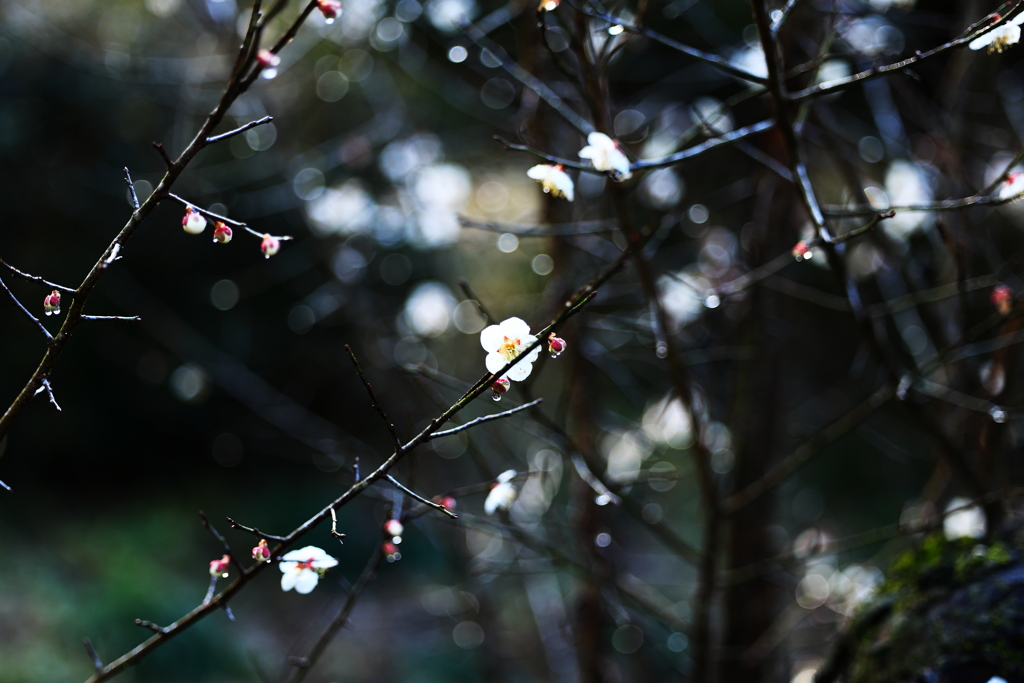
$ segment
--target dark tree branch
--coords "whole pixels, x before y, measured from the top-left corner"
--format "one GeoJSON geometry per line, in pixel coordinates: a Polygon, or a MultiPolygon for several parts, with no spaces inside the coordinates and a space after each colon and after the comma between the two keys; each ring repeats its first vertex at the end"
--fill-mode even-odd
{"type": "MultiPolygon", "coordinates": [[[[51,343],[54,338],[41,322],[25,308],[4,282],[0,278],[0,286],[6,293],[14,304],[40,331],[51,343]]],[[[3,432],[0,432],[0,439],[4,436],[3,432]]]]}
{"type": "Polygon", "coordinates": [[[544,398],[539,398],[530,402],[508,410],[503,412],[484,416],[476,418],[464,424],[454,428],[434,433],[428,438],[433,439],[456,434],[479,424],[507,417],[540,404],[544,398]]]}
{"type": "Polygon", "coordinates": [[[83,638],[83,645],[94,666],[97,670],[101,670],[103,666],[102,662],[99,656],[89,638],[83,638]]]}
{"type": "Polygon", "coordinates": [[[401,440],[398,435],[395,427],[393,423],[388,417],[386,413],[376,397],[371,385],[367,380],[359,363],[350,346],[346,344],[344,348],[352,363],[369,396],[373,408],[379,415],[384,422],[390,434],[395,445],[401,448],[401,440]]]}
{"type": "MultiPolygon", "coordinates": [[[[477,307],[479,311],[483,316],[488,324],[494,324],[498,321],[490,313],[476,294],[471,287],[468,281],[464,278],[460,277],[457,281],[458,286],[462,289],[467,299],[472,301],[477,307]]],[[[466,225],[466,221],[461,224],[466,225]]]]}
{"type": "Polygon", "coordinates": [[[43,285],[48,288],[55,289],[62,292],[74,295],[76,291],[75,289],[57,284],[44,279],[24,272],[14,267],[0,259],[0,264],[9,270],[12,274],[21,279],[43,285]]]}
{"type": "Polygon", "coordinates": [[[240,524],[230,517],[225,517],[229,523],[231,528],[244,531],[258,537],[279,542],[283,542],[288,539],[285,537],[268,534],[254,527],[250,527],[240,524]]]}

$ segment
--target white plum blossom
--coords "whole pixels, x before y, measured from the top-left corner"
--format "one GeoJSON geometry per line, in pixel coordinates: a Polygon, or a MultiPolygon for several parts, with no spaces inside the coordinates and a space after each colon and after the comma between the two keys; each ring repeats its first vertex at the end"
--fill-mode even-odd
{"type": "Polygon", "coordinates": [[[528,177],[541,183],[544,192],[549,193],[556,197],[563,197],[572,202],[574,198],[574,184],[570,176],[566,173],[563,165],[540,164],[532,167],[527,171],[528,177]]]}
{"type": "Polygon", "coordinates": [[[969,47],[972,51],[986,48],[989,53],[995,52],[1000,53],[1020,40],[1021,34],[1020,24],[1024,22],[1024,12],[1010,19],[1005,23],[992,30],[987,32],[970,42],[969,47]]]}
{"type": "Polygon", "coordinates": [[[971,505],[970,499],[959,497],[955,497],[947,504],[943,521],[944,536],[949,540],[955,540],[959,538],[983,538],[986,532],[986,519],[983,511],[978,505],[971,505]]]}
{"type": "Polygon", "coordinates": [[[515,470],[508,470],[498,475],[496,483],[492,485],[484,504],[485,512],[489,515],[493,515],[497,509],[508,509],[512,504],[516,498],[517,492],[511,481],[517,474],[515,470]]]}
{"type": "Polygon", "coordinates": [[[1014,171],[1009,173],[999,186],[999,198],[1004,200],[1016,198],[1024,192],[1024,172],[1014,171]]]}
{"type": "Polygon", "coordinates": [[[279,564],[280,569],[283,574],[281,581],[282,590],[287,591],[293,588],[299,593],[308,594],[315,588],[320,577],[325,570],[337,565],[338,561],[321,549],[312,545],[287,553],[279,564]]]}
{"type": "Polygon", "coordinates": [[[613,180],[625,180],[631,177],[630,161],[622,151],[617,141],[600,132],[591,132],[588,136],[588,145],[579,151],[579,156],[590,160],[596,170],[610,172],[613,180]]]}
{"type": "MultiPolygon", "coordinates": [[[[497,325],[492,325],[482,330],[480,338],[482,347],[489,352],[485,360],[487,370],[492,373],[498,372],[509,362],[519,357],[525,349],[536,342],[537,338],[530,334],[530,327],[519,317],[512,317],[497,325]]],[[[532,365],[540,355],[539,345],[502,377],[516,381],[524,381],[532,371],[532,365]]]]}

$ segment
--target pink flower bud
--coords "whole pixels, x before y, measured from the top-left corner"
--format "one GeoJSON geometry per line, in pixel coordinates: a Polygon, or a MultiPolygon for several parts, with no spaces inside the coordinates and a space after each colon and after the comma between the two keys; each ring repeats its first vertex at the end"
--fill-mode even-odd
{"type": "Polygon", "coordinates": [[[1012,290],[1006,284],[998,284],[992,291],[990,295],[990,301],[997,309],[1001,315],[1007,315],[1011,312],[1014,296],[1012,290]]]}
{"type": "Polygon", "coordinates": [[[223,244],[225,244],[231,241],[233,234],[231,228],[221,221],[217,221],[215,224],[215,228],[213,234],[214,241],[223,244]]]}
{"type": "Polygon", "coordinates": [[[800,241],[792,248],[792,254],[795,260],[798,261],[808,260],[812,257],[811,250],[804,241],[800,241]]]}
{"type": "Polygon", "coordinates": [[[230,563],[230,556],[225,554],[221,559],[212,561],[209,564],[209,569],[211,576],[219,576],[225,579],[228,575],[228,567],[230,563]]]}
{"type": "Polygon", "coordinates": [[[433,502],[437,503],[445,509],[450,512],[454,512],[456,508],[457,503],[455,498],[451,496],[446,496],[442,497],[434,497],[433,502]]]}
{"type": "Polygon", "coordinates": [[[505,378],[498,378],[491,386],[493,400],[498,401],[500,400],[502,395],[508,391],[510,387],[510,381],[505,378]]]}
{"type": "Polygon", "coordinates": [[[556,358],[567,348],[567,344],[564,339],[557,337],[553,333],[549,336],[548,345],[548,349],[551,357],[556,358]]]}
{"type": "Polygon", "coordinates": [[[403,534],[404,528],[403,524],[398,519],[391,519],[386,521],[383,527],[385,535],[392,538],[397,543],[403,534]]]}
{"type": "Polygon", "coordinates": [[[258,545],[252,549],[252,558],[258,562],[270,562],[271,555],[266,539],[261,539],[258,545]]]}
{"type": "Polygon", "coordinates": [[[44,306],[45,315],[49,316],[52,315],[59,315],[60,311],[60,306],[61,296],[59,291],[53,290],[49,295],[44,298],[43,306],[44,306]]]}
{"type": "Polygon", "coordinates": [[[182,220],[182,224],[185,231],[190,234],[200,234],[204,231],[207,224],[206,218],[192,207],[188,206],[185,214],[182,220]]]}
{"type": "Polygon", "coordinates": [[[341,4],[340,0],[317,0],[317,6],[323,15],[329,22],[334,20],[341,13],[341,4]]]}
{"type": "Polygon", "coordinates": [[[401,559],[401,554],[397,546],[391,542],[384,542],[382,545],[381,550],[388,562],[393,562],[401,559]]]}
{"type": "Polygon", "coordinates": [[[263,67],[270,67],[277,66],[281,61],[279,56],[267,49],[260,49],[257,54],[257,60],[263,67]]]}
{"type": "Polygon", "coordinates": [[[278,253],[280,247],[280,243],[278,239],[266,233],[263,237],[260,248],[265,257],[268,258],[278,253]]]}

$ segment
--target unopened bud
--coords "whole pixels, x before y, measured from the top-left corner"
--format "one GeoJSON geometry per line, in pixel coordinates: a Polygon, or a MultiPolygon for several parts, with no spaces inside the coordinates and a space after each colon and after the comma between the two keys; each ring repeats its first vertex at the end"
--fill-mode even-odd
{"type": "Polygon", "coordinates": [[[990,297],[991,304],[995,305],[1000,314],[1005,316],[1009,314],[1012,309],[1014,295],[1012,290],[1006,284],[998,284],[992,291],[990,297]]]}
{"type": "Polygon", "coordinates": [[[212,561],[209,564],[209,571],[212,576],[218,576],[225,579],[228,575],[228,567],[230,563],[230,556],[225,554],[221,559],[212,561]]]}
{"type": "Polygon", "coordinates": [[[330,24],[341,13],[341,2],[338,0],[317,0],[317,7],[330,24]]]}
{"type": "Polygon", "coordinates": [[[813,255],[811,250],[805,242],[801,241],[792,248],[792,254],[795,260],[799,262],[800,261],[809,260],[813,255]]]}
{"type": "Polygon", "coordinates": [[[252,558],[258,562],[270,562],[271,555],[266,539],[261,539],[258,545],[252,549],[252,558]]]}
{"type": "Polygon", "coordinates": [[[548,343],[548,349],[551,357],[556,358],[567,348],[567,344],[564,339],[557,337],[553,333],[549,336],[548,343]]]}
{"type": "Polygon", "coordinates": [[[445,496],[443,497],[438,497],[434,498],[434,502],[442,506],[446,510],[453,513],[456,508],[457,503],[455,498],[451,496],[445,496]]]}
{"type": "Polygon", "coordinates": [[[223,244],[230,242],[233,236],[232,230],[224,223],[220,221],[215,223],[215,228],[213,234],[213,238],[215,242],[223,244]]]}
{"type": "Polygon", "coordinates": [[[265,257],[268,258],[278,253],[280,247],[280,243],[278,239],[266,233],[263,237],[260,248],[265,257]]]}
{"type": "Polygon", "coordinates": [[[391,519],[386,521],[383,527],[384,532],[387,536],[392,538],[394,543],[399,543],[404,530],[403,524],[398,519],[391,519]]]}
{"type": "Polygon", "coordinates": [[[207,224],[206,218],[192,207],[188,206],[185,214],[182,220],[182,224],[185,231],[190,234],[200,234],[204,231],[207,224]]]}
{"type": "Polygon", "coordinates": [[[49,295],[44,298],[43,306],[44,306],[45,315],[49,316],[52,315],[59,315],[60,311],[60,306],[61,296],[59,291],[53,290],[49,295]]]}
{"type": "Polygon", "coordinates": [[[277,66],[281,62],[280,57],[271,51],[266,49],[260,49],[257,54],[257,60],[262,66],[267,67],[277,66]]]}
{"type": "Polygon", "coordinates": [[[500,397],[509,390],[511,384],[509,380],[505,378],[496,379],[491,386],[493,400],[498,401],[502,398],[500,397]]]}
{"type": "Polygon", "coordinates": [[[397,546],[391,542],[384,542],[382,545],[381,550],[388,562],[393,562],[401,559],[401,554],[397,546]]]}

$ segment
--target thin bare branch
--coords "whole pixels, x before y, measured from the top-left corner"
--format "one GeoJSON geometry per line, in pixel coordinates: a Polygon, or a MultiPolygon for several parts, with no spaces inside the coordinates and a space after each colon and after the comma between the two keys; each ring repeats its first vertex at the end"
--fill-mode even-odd
{"type": "Polygon", "coordinates": [[[273,117],[268,115],[260,119],[248,123],[242,126],[227,132],[206,139],[206,144],[212,144],[227,139],[256,127],[273,121],[273,117]]]}
{"type": "Polygon", "coordinates": [[[379,415],[384,422],[396,446],[401,448],[401,440],[398,435],[395,427],[393,423],[388,417],[376,396],[371,385],[367,380],[359,363],[350,346],[346,344],[343,348],[349,357],[354,367],[368,394],[373,408],[379,415]]]}
{"type": "MultiPolygon", "coordinates": [[[[52,343],[53,337],[41,322],[25,308],[4,282],[0,278],[0,288],[5,291],[13,303],[40,331],[52,343]]],[[[0,433],[1,439],[4,433],[0,433]]]]}
{"type": "Polygon", "coordinates": [[[101,670],[103,666],[102,662],[99,656],[89,638],[83,638],[83,645],[94,666],[97,670],[101,670]]]}
{"type": "Polygon", "coordinates": [[[75,289],[57,284],[49,281],[43,278],[26,273],[14,267],[0,259],[0,265],[8,269],[12,274],[21,279],[40,284],[48,288],[55,289],[62,292],[72,294],[76,293],[75,289]]]}
{"type": "Polygon", "coordinates": [[[480,424],[507,417],[540,404],[544,398],[539,398],[530,402],[502,412],[477,418],[455,428],[434,433],[428,438],[433,439],[451,435],[458,433],[480,424]]]}
{"type": "Polygon", "coordinates": [[[268,534],[254,527],[249,527],[239,523],[230,517],[225,517],[229,523],[231,528],[244,531],[258,537],[279,542],[284,542],[289,539],[286,537],[268,534]]]}
{"type": "Polygon", "coordinates": [[[440,512],[452,519],[457,519],[458,516],[440,504],[433,502],[417,494],[407,487],[402,484],[391,474],[386,475],[387,480],[404,493],[423,504],[440,512]]]}

